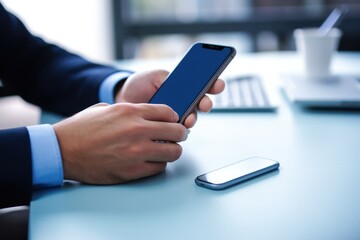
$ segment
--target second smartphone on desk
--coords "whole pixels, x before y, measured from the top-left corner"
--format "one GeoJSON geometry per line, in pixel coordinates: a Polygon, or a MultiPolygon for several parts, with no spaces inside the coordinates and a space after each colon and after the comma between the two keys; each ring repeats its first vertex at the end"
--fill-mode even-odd
{"type": "Polygon", "coordinates": [[[197,105],[201,99],[214,83],[222,72],[235,56],[236,52],[233,47],[202,43],[196,43],[191,47],[178,65],[170,74],[154,95],[150,100],[149,103],[156,104],[165,104],[171,107],[179,116],[179,122],[183,123],[188,115],[190,114],[197,105]]]}
{"type": "Polygon", "coordinates": [[[235,163],[212,171],[199,176],[195,179],[195,183],[200,186],[215,190],[221,190],[232,186],[250,179],[278,169],[280,165],[277,161],[269,159],[258,157],[251,157],[235,163]]]}

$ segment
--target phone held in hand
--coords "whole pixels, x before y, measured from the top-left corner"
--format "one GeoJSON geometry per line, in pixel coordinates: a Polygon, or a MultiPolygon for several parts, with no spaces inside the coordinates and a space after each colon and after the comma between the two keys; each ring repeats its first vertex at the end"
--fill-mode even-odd
{"type": "Polygon", "coordinates": [[[195,43],[188,51],[180,62],[176,67],[169,75],[165,81],[150,100],[149,103],[156,104],[165,104],[172,108],[179,116],[179,123],[183,123],[188,115],[190,114],[197,105],[201,99],[210,88],[234,57],[237,51],[232,47],[201,43],[195,43]]]}
{"type": "Polygon", "coordinates": [[[269,159],[258,157],[252,157],[235,163],[212,171],[199,176],[195,179],[195,183],[200,186],[215,190],[221,190],[250,179],[274,170],[278,169],[280,165],[277,161],[269,159]]]}

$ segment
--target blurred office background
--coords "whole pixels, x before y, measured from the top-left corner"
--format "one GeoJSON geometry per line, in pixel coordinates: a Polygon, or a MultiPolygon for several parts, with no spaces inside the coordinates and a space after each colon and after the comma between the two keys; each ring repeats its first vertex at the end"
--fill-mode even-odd
{"type": "MultiPolygon", "coordinates": [[[[284,51],[294,49],[292,33],[295,28],[302,27],[315,27],[319,26],[332,9],[346,3],[350,9],[340,26],[344,34],[340,44],[340,50],[360,51],[360,0],[205,0],[50,0],[1,0],[5,7],[17,15],[33,33],[39,35],[47,40],[92,60],[109,64],[118,59],[180,57],[194,41],[202,41],[233,45],[240,52],[284,51]]],[[[0,98],[0,128],[34,123],[38,120],[39,109],[23,102],[17,98],[18,108],[6,101],[14,102],[14,99],[0,98]],[[14,121],[8,121],[6,116],[20,114],[28,117],[16,117],[14,121]]],[[[4,95],[0,86],[0,96],[4,95]]]]}
{"type": "Polygon", "coordinates": [[[359,42],[360,38],[360,0],[246,0],[159,0],[155,1],[145,0],[124,0],[120,1],[114,0],[113,5],[116,51],[116,58],[146,58],[176,56],[183,54],[191,43],[195,41],[208,41],[216,43],[233,45],[240,52],[277,51],[294,49],[292,33],[295,28],[304,27],[318,27],[334,8],[346,3],[350,10],[340,26],[344,33],[340,48],[342,50],[360,50],[359,42]]]}
{"type": "Polygon", "coordinates": [[[113,49],[112,6],[112,2],[108,0],[53,0],[49,1],[45,0],[0,0],[6,8],[20,18],[25,24],[28,29],[34,34],[39,35],[47,40],[60,45],[71,51],[78,53],[88,58],[99,61],[112,61],[114,48],[113,49]]]}
{"type": "Polygon", "coordinates": [[[22,19],[32,32],[75,52],[93,60],[104,62],[110,62],[115,59],[148,58],[181,56],[188,47],[195,41],[208,41],[234,45],[239,52],[247,52],[289,50],[294,49],[292,35],[293,29],[300,27],[318,27],[332,10],[342,4],[347,4],[350,10],[339,27],[345,32],[340,46],[341,50],[360,50],[360,27],[360,0],[155,0],[51,0],[1,0],[4,5],[22,19]]]}

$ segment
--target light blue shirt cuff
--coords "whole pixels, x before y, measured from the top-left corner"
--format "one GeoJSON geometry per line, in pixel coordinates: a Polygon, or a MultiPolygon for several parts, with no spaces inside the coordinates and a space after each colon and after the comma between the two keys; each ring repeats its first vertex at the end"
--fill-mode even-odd
{"type": "Polygon", "coordinates": [[[54,131],[51,125],[47,124],[42,125],[38,125],[32,126],[27,127],[30,137],[32,160],[32,165],[33,187],[36,188],[42,188],[53,187],[62,185],[63,179],[63,173],[62,160],[59,145],[54,131]]]}
{"type": "Polygon", "coordinates": [[[105,102],[111,104],[115,103],[114,94],[114,89],[117,84],[121,81],[125,80],[133,73],[129,72],[117,72],[113,74],[112,74],[105,79],[102,83],[99,90],[99,98],[100,102],[105,102]]]}

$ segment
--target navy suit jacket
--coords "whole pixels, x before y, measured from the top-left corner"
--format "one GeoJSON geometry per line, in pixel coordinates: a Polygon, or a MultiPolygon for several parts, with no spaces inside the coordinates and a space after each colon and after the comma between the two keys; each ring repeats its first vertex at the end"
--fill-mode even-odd
{"type": "MultiPolygon", "coordinates": [[[[109,75],[119,70],[109,66],[100,65],[89,62],[79,56],[72,54],[57,46],[47,43],[40,38],[30,34],[20,20],[6,10],[0,2],[0,78],[3,85],[6,89],[19,95],[27,101],[37,105],[44,109],[64,115],[71,115],[99,101],[98,96],[99,88],[103,80],[109,75]]],[[[19,205],[29,204],[32,191],[32,165],[29,136],[26,127],[6,130],[0,130],[0,208],[19,205]]]]}

